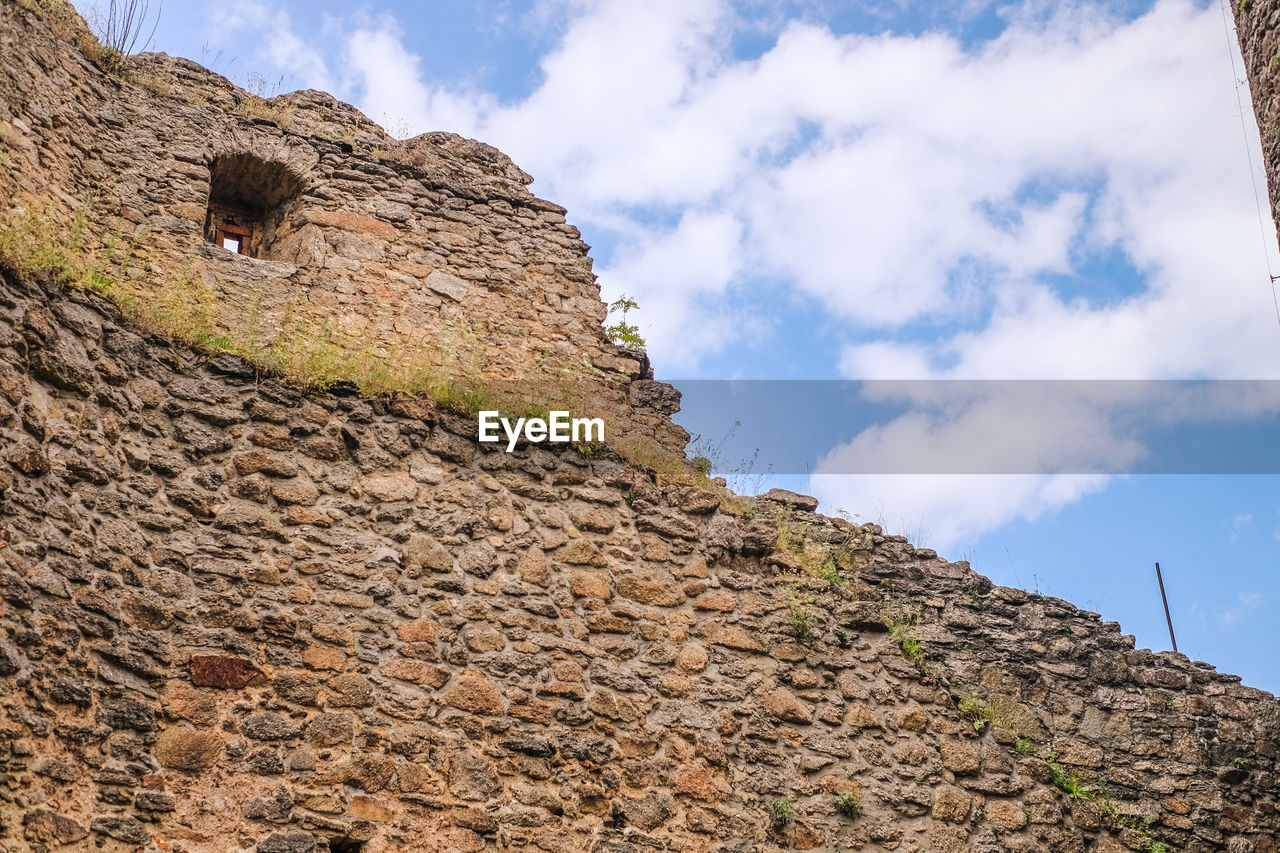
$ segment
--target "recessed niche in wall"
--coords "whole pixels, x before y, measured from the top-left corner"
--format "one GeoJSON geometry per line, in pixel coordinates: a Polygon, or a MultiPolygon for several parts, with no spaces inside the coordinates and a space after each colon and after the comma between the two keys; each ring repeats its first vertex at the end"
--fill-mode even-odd
{"type": "Polygon", "coordinates": [[[329,845],[330,853],[361,853],[364,849],[364,842],[348,840],[330,840],[329,845]]]}
{"type": "Polygon", "coordinates": [[[205,229],[205,239],[231,252],[257,258],[271,258],[271,245],[295,208],[297,198],[302,189],[302,181],[282,163],[268,161],[247,152],[217,157],[211,167],[210,191],[205,229]]]}

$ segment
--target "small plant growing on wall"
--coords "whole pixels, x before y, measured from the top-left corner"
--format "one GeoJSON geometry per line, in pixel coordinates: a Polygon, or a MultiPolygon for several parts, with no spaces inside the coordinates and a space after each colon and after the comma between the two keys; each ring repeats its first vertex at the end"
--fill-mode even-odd
{"type": "Polygon", "coordinates": [[[816,616],[808,598],[802,596],[799,588],[793,590],[789,601],[787,619],[792,631],[798,640],[808,645],[816,641],[821,636],[816,625],[816,616]]]}
{"type": "Polygon", "coordinates": [[[606,333],[610,341],[621,345],[630,351],[644,351],[646,343],[643,337],[639,335],[638,327],[628,322],[628,315],[631,310],[639,310],[639,304],[625,293],[607,307],[610,316],[620,312],[619,320],[612,325],[606,326],[606,333]]]}
{"type": "Polygon", "coordinates": [[[793,819],[796,809],[795,802],[787,797],[774,802],[772,807],[774,820],[781,825],[789,822],[793,819]]]}
{"type": "Polygon", "coordinates": [[[1084,783],[1082,780],[1061,763],[1055,760],[1049,760],[1048,764],[1051,771],[1053,784],[1063,791],[1072,799],[1093,799],[1098,796],[1099,790],[1097,786],[1084,783]]]}
{"type": "Polygon", "coordinates": [[[835,795],[835,805],[838,812],[852,820],[858,818],[862,812],[862,806],[860,796],[855,792],[847,792],[835,795]]]}

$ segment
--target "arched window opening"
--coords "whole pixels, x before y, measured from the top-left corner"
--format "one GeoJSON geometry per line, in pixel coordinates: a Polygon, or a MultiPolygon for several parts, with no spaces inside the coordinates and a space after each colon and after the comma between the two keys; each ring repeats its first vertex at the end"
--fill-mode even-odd
{"type": "Polygon", "coordinates": [[[282,163],[264,160],[251,154],[234,154],[216,158],[211,167],[210,191],[204,235],[208,241],[228,251],[257,258],[271,258],[271,245],[292,211],[302,187],[301,180],[282,163]]]}

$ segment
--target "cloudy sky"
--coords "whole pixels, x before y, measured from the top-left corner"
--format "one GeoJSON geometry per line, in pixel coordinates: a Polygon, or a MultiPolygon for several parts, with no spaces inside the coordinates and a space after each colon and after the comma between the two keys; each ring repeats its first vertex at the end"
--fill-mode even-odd
{"type": "MultiPolygon", "coordinates": [[[[954,0],[739,0],[565,0],[423,3],[404,0],[231,0],[220,4],[167,4],[154,47],[198,60],[242,84],[256,78],[275,91],[326,88],[402,137],[441,128],[496,144],[536,178],[533,191],[566,206],[591,245],[606,300],[629,292],[660,377],[668,379],[1280,379],[1280,316],[1268,276],[1280,267],[1271,217],[1259,214],[1260,150],[1233,33],[1219,3],[1184,0],[1085,2],[954,0]]],[[[1066,598],[1118,621],[1146,647],[1168,646],[1151,563],[1164,565],[1182,649],[1275,692],[1280,686],[1272,610],[1280,601],[1280,480],[1273,476],[859,476],[824,474],[800,482],[834,510],[884,523],[1002,582],[1066,598]]],[[[1046,435],[1079,434],[1059,419],[1046,435]]],[[[927,441],[928,430],[896,439],[927,441]]]]}

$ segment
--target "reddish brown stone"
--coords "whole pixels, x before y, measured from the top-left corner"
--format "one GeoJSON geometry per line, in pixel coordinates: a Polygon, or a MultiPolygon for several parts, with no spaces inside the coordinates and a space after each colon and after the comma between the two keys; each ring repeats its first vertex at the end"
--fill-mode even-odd
{"type": "Polygon", "coordinates": [[[801,701],[789,691],[782,687],[778,687],[761,696],[761,706],[769,715],[786,721],[806,724],[812,722],[812,711],[808,705],[801,701]]]}
{"type": "Polygon", "coordinates": [[[355,754],[339,768],[340,778],[347,784],[369,793],[376,793],[390,786],[395,777],[396,769],[395,761],[388,756],[379,754],[355,754]]]}
{"type": "Polygon", "coordinates": [[[302,655],[304,663],[310,668],[320,670],[327,670],[340,672],[345,668],[346,656],[343,652],[332,647],[319,644],[309,644],[304,650],[302,655]]]}
{"type": "Polygon", "coordinates": [[[947,737],[940,739],[939,743],[941,751],[943,766],[957,775],[976,773],[980,768],[980,759],[977,751],[969,741],[961,738],[947,737]]]}
{"type": "Polygon", "coordinates": [[[70,818],[42,808],[27,813],[23,818],[24,836],[27,841],[37,843],[64,845],[80,841],[88,835],[88,831],[78,822],[70,818]]]}
{"type": "Polygon", "coordinates": [[[296,505],[290,505],[287,509],[285,515],[285,522],[291,525],[308,525],[325,528],[332,527],[333,520],[325,510],[313,507],[307,507],[296,505]]]}
{"type": "Polygon", "coordinates": [[[424,685],[434,688],[439,688],[448,681],[451,673],[445,668],[416,661],[396,660],[389,660],[381,663],[379,668],[383,675],[392,678],[424,685]]]}
{"type": "Polygon", "coordinates": [[[49,472],[51,464],[48,458],[40,449],[33,447],[16,447],[7,453],[5,458],[20,471],[28,476],[37,476],[49,472]]]}
{"type": "Polygon", "coordinates": [[[626,574],[618,577],[618,592],[622,596],[644,604],[667,607],[676,605],[685,600],[685,595],[679,584],[665,571],[657,569],[626,574]]]}
{"type": "Polygon", "coordinates": [[[963,821],[967,817],[970,807],[972,798],[960,788],[944,784],[935,789],[932,816],[936,819],[953,822],[963,821]]]}
{"type": "Polygon", "coordinates": [[[737,625],[723,625],[712,623],[703,627],[702,631],[703,635],[710,643],[744,651],[763,652],[764,647],[759,637],[754,635],[737,625]]]}
{"type": "Polygon", "coordinates": [[[694,609],[727,612],[736,609],[736,601],[732,595],[723,591],[716,591],[704,594],[694,602],[694,609]]]}
{"type": "Polygon", "coordinates": [[[597,547],[591,543],[581,539],[572,542],[558,549],[554,555],[557,561],[573,565],[586,565],[598,567],[604,567],[608,565],[607,560],[597,547]]]}
{"type": "Polygon", "coordinates": [[[426,621],[401,622],[395,629],[398,637],[405,642],[423,642],[432,643],[436,642],[437,636],[434,624],[426,621]]]}
{"type": "Polygon", "coordinates": [[[512,699],[509,709],[510,716],[527,721],[542,724],[550,723],[556,706],[550,703],[540,701],[534,698],[526,696],[520,696],[512,699]]]}
{"type": "Polygon", "coordinates": [[[242,476],[260,472],[279,477],[292,477],[297,475],[297,467],[286,458],[264,450],[254,450],[239,455],[233,460],[233,465],[237,473],[242,476]]]}
{"type": "Polygon", "coordinates": [[[329,704],[334,707],[367,707],[373,704],[373,688],[369,681],[364,676],[357,673],[345,673],[332,678],[326,683],[329,693],[329,704]]]}
{"type": "Polygon", "coordinates": [[[373,822],[386,822],[392,819],[394,815],[393,810],[384,803],[367,796],[358,795],[352,798],[349,812],[352,817],[373,822]]]}
{"type": "Polygon", "coordinates": [[[217,721],[217,701],[215,694],[197,690],[185,682],[178,681],[172,683],[167,692],[163,706],[166,714],[174,719],[185,719],[199,726],[211,726],[217,721]]]}
{"type": "Polygon", "coordinates": [[[572,573],[570,581],[570,588],[573,594],[578,597],[587,597],[608,600],[613,596],[607,577],[603,573],[581,571],[572,573]]]}
{"type": "Polygon", "coordinates": [[[446,704],[472,713],[490,715],[499,715],[503,713],[504,707],[501,691],[478,670],[470,669],[459,675],[442,697],[446,704]]]}
{"type": "Polygon", "coordinates": [[[595,692],[587,702],[588,709],[599,715],[621,722],[630,722],[636,720],[639,716],[639,711],[633,701],[624,695],[603,689],[595,692]]]}
{"type": "Polygon", "coordinates": [[[724,800],[732,789],[727,780],[703,760],[694,760],[683,763],[676,768],[672,781],[674,793],[705,801],[724,800]]]}
{"type": "Polygon", "coordinates": [[[535,584],[543,587],[547,586],[550,578],[547,556],[540,550],[535,548],[529,550],[522,559],[519,566],[519,573],[525,582],[535,584]]]}
{"type": "Polygon", "coordinates": [[[699,672],[706,668],[709,658],[706,650],[700,646],[687,646],[680,651],[676,662],[679,667],[686,672],[699,672]]]}
{"type": "Polygon", "coordinates": [[[255,666],[242,658],[230,655],[203,655],[191,657],[190,670],[192,683],[201,687],[212,687],[222,689],[241,689],[262,673],[255,666]]]}

